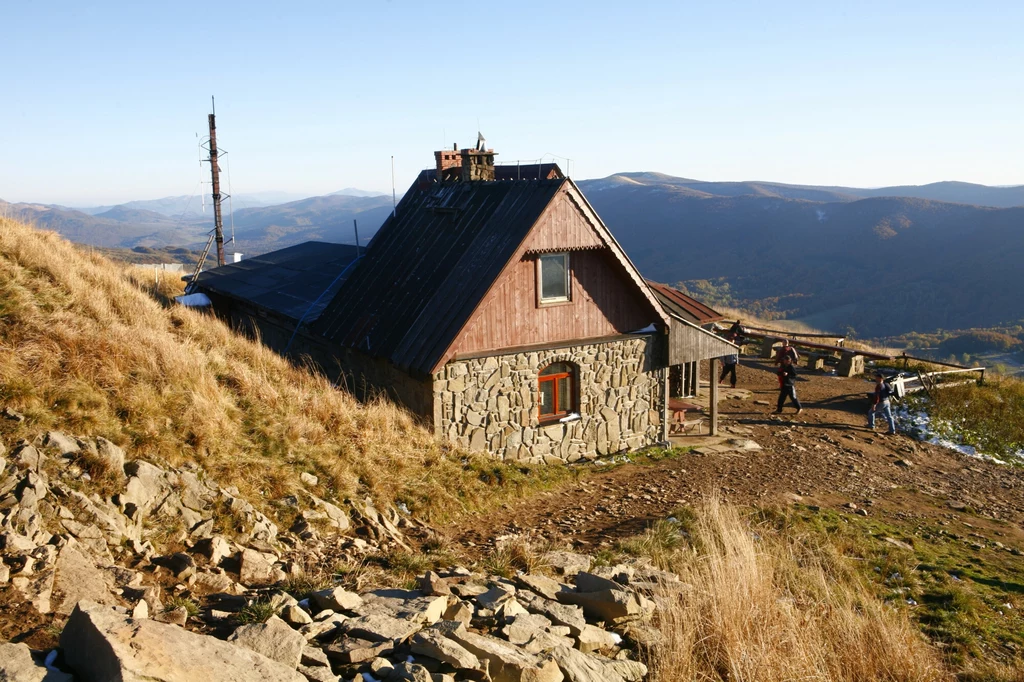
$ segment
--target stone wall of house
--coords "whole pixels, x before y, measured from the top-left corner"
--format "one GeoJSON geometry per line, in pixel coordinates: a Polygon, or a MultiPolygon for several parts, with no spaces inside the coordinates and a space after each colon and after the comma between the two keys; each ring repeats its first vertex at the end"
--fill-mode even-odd
{"type": "Polygon", "coordinates": [[[434,375],[434,419],[437,433],[455,444],[477,451],[486,451],[509,460],[548,461],[552,458],[570,462],[650,445],[660,441],[664,370],[657,368],[659,335],[631,336],[600,343],[452,361],[434,375]],[[554,362],[572,362],[577,369],[579,419],[547,425],[540,425],[538,373],[554,362]]]}

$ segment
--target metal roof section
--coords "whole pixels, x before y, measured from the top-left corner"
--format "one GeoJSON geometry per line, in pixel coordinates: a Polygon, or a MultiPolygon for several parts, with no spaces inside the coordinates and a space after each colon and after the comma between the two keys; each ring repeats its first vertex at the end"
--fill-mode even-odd
{"type": "Polygon", "coordinates": [[[350,275],[338,278],[356,258],[356,246],[314,241],[304,243],[205,271],[197,277],[197,286],[201,289],[248,301],[259,307],[278,313],[297,322],[305,315],[306,322],[317,319],[350,275]]]}
{"type": "Polygon", "coordinates": [[[698,325],[702,325],[722,320],[724,316],[704,304],[674,288],[647,279],[647,282],[663,306],[670,314],[698,325]]]}
{"type": "Polygon", "coordinates": [[[313,327],[313,331],[339,344],[376,357],[386,358],[399,367],[428,376],[554,197],[568,181],[563,179],[541,180],[435,183],[425,188],[410,190],[375,236],[362,259],[313,327]]]}

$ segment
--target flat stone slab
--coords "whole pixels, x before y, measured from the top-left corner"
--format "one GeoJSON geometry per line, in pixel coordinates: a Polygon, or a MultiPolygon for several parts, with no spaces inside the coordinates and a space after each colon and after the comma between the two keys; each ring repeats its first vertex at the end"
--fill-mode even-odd
{"type": "Polygon", "coordinates": [[[211,637],[190,632],[180,627],[149,620],[134,620],[118,608],[82,601],[71,615],[61,634],[60,643],[66,662],[81,680],[119,680],[123,682],[195,682],[199,680],[217,680],[221,682],[247,682],[251,680],[270,682],[306,682],[304,677],[291,668],[258,653],[211,637]]]}

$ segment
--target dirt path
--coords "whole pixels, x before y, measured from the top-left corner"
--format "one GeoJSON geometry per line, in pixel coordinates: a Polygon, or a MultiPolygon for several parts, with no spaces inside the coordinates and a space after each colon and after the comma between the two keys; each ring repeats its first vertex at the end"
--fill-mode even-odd
{"type": "Polygon", "coordinates": [[[540,494],[448,529],[453,539],[463,545],[480,549],[507,535],[523,535],[571,543],[582,549],[594,549],[640,532],[654,520],[668,516],[675,507],[693,503],[708,492],[717,490],[726,501],[760,506],[800,502],[836,508],[852,502],[874,514],[903,520],[955,517],[955,512],[968,507],[999,530],[998,534],[1018,546],[1023,546],[1024,492],[1019,469],[971,458],[903,436],[889,436],[881,419],[875,434],[866,428],[867,394],[874,389],[871,381],[863,378],[844,379],[803,371],[796,388],[805,410],[797,417],[789,405],[782,416],[772,416],[778,391],[773,364],[746,359],[739,369],[739,386],[752,392],[750,399],[722,401],[723,425],[741,426],[763,450],[725,455],[691,453],[653,463],[625,465],[606,472],[584,476],[578,484],[557,492],[540,494]]]}

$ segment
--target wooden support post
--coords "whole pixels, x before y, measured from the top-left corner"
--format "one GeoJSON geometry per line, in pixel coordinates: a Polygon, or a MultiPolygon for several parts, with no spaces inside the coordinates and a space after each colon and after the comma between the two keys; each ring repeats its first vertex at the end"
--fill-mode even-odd
{"type": "Polygon", "coordinates": [[[670,379],[670,369],[666,367],[663,371],[662,381],[663,385],[661,412],[661,441],[665,443],[669,443],[669,401],[671,396],[670,379]]]}
{"type": "Polygon", "coordinates": [[[709,400],[710,410],[710,435],[714,436],[718,436],[718,401],[719,397],[718,384],[716,380],[717,361],[716,357],[709,360],[710,382],[709,400]]]}
{"type": "Polygon", "coordinates": [[[699,361],[694,361],[692,364],[692,395],[696,397],[700,395],[700,365],[699,361]]]}

